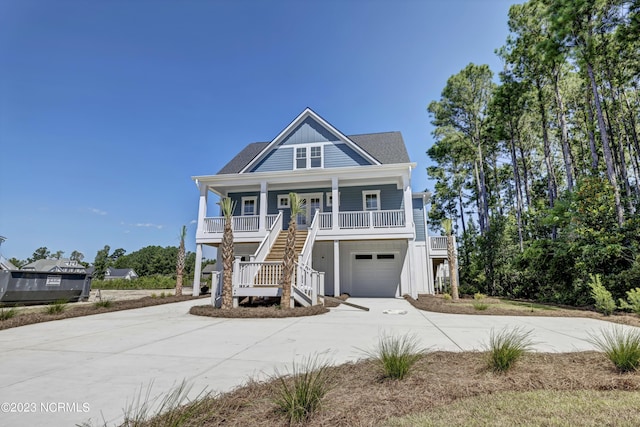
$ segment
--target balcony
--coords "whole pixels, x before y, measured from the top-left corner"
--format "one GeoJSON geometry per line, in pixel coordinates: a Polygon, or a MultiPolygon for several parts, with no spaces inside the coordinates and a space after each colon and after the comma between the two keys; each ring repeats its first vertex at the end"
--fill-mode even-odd
{"type": "MultiPolygon", "coordinates": [[[[359,211],[337,212],[337,226],[334,228],[334,214],[330,212],[319,213],[318,237],[361,234],[385,234],[396,233],[407,234],[413,232],[407,224],[404,210],[366,211],[359,211]]],[[[265,227],[261,229],[260,224],[260,216],[234,216],[232,222],[232,226],[235,241],[263,237],[276,221],[277,215],[267,215],[265,219],[265,227]]],[[[209,217],[204,219],[202,227],[198,234],[198,239],[211,240],[217,240],[222,238],[225,221],[224,217],[209,217]]]]}

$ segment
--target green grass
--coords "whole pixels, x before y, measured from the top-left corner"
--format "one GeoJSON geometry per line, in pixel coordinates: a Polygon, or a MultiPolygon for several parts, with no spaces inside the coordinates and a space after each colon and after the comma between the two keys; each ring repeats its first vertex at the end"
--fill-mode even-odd
{"type": "Polygon", "coordinates": [[[372,351],[365,352],[371,357],[376,360],[382,369],[385,378],[400,380],[404,379],[408,374],[412,366],[422,357],[423,351],[418,345],[416,337],[409,335],[401,336],[382,336],[372,351]]]}
{"type": "Polygon", "coordinates": [[[636,329],[626,329],[620,326],[616,326],[609,329],[602,329],[599,336],[591,334],[589,340],[592,344],[606,355],[619,371],[624,372],[634,371],[640,369],[640,331],[636,329]]]}
{"type": "Polygon", "coordinates": [[[5,310],[4,307],[0,308],[0,321],[2,321],[10,319],[16,316],[18,312],[16,308],[12,308],[5,310]]]}
{"type": "MultiPolygon", "coordinates": [[[[111,290],[131,290],[154,289],[170,289],[175,288],[176,283],[176,279],[171,276],[164,276],[157,275],[153,276],[145,276],[130,280],[121,279],[105,280],[92,280],[92,289],[111,290]]],[[[191,281],[185,281],[184,286],[191,286],[191,281]]]]}
{"type": "Polygon", "coordinates": [[[284,413],[290,423],[298,423],[307,419],[320,408],[322,400],[331,387],[332,379],[330,368],[328,362],[320,362],[317,357],[304,359],[301,364],[293,363],[291,375],[281,375],[276,371],[273,402],[280,412],[284,413]]]}
{"type": "Polygon", "coordinates": [[[108,308],[112,306],[113,305],[113,301],[109,299],[103,299],[105,300],[96,301],[93,305],[97,308],[108,308]]]}
{"type": "Polygon", "coordinates": [[[451,404],[440,406],[419,414],[414,414],[385,421],[385,425],[400,427],[409,426],[413,427],[430,426],[478,426],[509,427],[518,425],[571,427],[576,426],[598,427],[606,425],[627,426],[640,426],[640,413],[637,409],[637,403],[640,399],[640,392],[604,391],[567,391],[539,390],[527,392],[504,392],[481,395],[456,401],[451,404]]]}
{"type": "Polygon", "coordinates": [[[67,306],[67,302],[64,300],[58,300],[51,304],[47,305],[45,309],[45,313],[50,315],[63,313],[66,310],[67,306]]]}
{"type": "Polygon", "coordinates": [[[500,332],[491,331],[488,346],[488,364],[489,368],[496,372],[505,372],[510,369],[517,360],[532,347],[533,343],[530,338],[532,331],[525,331],[519,328],[515,328],[510,330],[505,328],[500,332]]]}

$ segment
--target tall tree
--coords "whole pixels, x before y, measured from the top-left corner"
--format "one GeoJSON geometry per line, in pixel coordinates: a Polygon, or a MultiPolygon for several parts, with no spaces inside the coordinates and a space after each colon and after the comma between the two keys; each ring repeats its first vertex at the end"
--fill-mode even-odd
{"type": "Polygon", "coordinates": [[[36,249],[30,258],[27,259],[28,263],[30,263],[34,262],[38,260],[46,259],[50,258],[51,254],[47,247],[41,247],[37,249],[36,249]]]}
{"type": "MultiPolygon", "coordinates": [[[[176,264],[176,285],[175,296],[182,296],[183,280],[183,274],[185,267],[185,239],[187,232],[187,227],[183,225],[180,232],[180,244],[179,246],[176,264]]],[[[193,286],[199,286],[199,283],[194,282],[193,286]]]]}
{"type": "Polygon", "coordinates": [[[71,252],[70,259],[73,261],[82,262],[82,261],[84,258],[84,254],[76,250],[75,250],[71,252]]]}
{"type": "Polygon", "coordinates": [[[297,220],[298,214],[303,213],[306,207],[303,205],[303,201],[297,193],[289,193],[290,205],[290,219],[288,227],[286,244],[284,254],[282,280],[281,278],[282,290],[280,306],[286,309],[291,308],[291,293],[292,279],[295,267],[295,245],[297,226],[297,220]]]}
{"type": "Polygon", "coordinates": [[[234,257],[234,241],[232,228],[233,212],[235,208],[235,203],[230,197],[225,197],[220,200],[219,204],[225,220],[222,242],[220,247],[223,264],[223,275],[222,298],[221,308],[226,310],[233,308],[233,286],[232,281],[234,257]]]}
{"type": "Polygon", "coordinates": [[[110,265],[110,260],[109,256],[110,246],[106,244],[103,249],[99,250],[98,251],[95,257],[93,265],[94,269],[93,277],[98,280],[104,280],[107,269],[110,265]]]}

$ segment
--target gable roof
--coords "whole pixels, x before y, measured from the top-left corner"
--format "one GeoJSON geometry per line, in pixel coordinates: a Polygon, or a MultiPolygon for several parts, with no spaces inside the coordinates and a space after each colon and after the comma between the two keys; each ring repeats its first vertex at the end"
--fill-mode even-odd
{"type": "Polygon", "coordinates": [[[345,141],[354,147],[356,151],[360,151],[380,164],[411,163],[401,133],[397,131],[367,134],[361,134],[348,136],[341,133],[308,108],[307,108],[271,142],[257,142],[249,144],[220,170],[217,174],[236,174],[245,170],[260,157],[264,156],[269,150],[274,145],[287,135],[288,131],[308,116],[316,118],[331,128],[331,131],[344,138],[345,141]]]}
{"type": "Polygon", "coordinates": [[[46,271],[50,271],[56,268],[65,269],[83,269],[84,271],[84,266],[76,261],[65,258],[59,259],[45,259],[37,260],[26,265],[21,268],[21,270],[46,271]]]}

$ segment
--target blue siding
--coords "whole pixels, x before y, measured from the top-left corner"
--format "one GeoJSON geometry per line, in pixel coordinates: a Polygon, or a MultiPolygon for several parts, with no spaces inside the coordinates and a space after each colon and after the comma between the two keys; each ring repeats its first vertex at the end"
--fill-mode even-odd
{"type": "Polygon", "coordinates": [[[291,145],[318,142],[336,141],[338,138],[312,118],[308,117],[287,136],[286,136],[281,145],[291,145]]]}
{"type": "Polygon", "coordinates": [[[381,206],[381,210],[393,210],[403,208],[403,191],[399,189],[393,184],[387,184],[389,185],[367,186],[345,187],[340,187],[341,198],[340,211],[363,211],[363,206],[362,191],[373,190],[380,190],[381,206]]]}
{"type": "Polygon", "coordinates": [[[346,144],[339,144],[337,145],[326,145],[324,148],[324,168],[332,168],[364,165],[368,165],[372,164],[346,144]]]}
{"type": "Polygon", "coordinates": [[[250,171],[253,172],[267,172],[274,171],[293,170],[293,148],[281,148],[273,150],[250,171]]]}
{"type": "Polygon", "coordinates": [[[412,201],[413,213],[413,217],[415,225],[416,233],[416,241],[426,241],[426,227],[424,213],[424,206],[422,198],[414,198],[412,201]]]}

